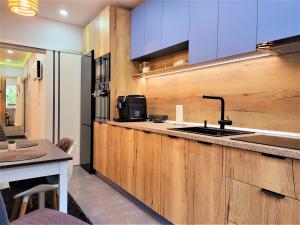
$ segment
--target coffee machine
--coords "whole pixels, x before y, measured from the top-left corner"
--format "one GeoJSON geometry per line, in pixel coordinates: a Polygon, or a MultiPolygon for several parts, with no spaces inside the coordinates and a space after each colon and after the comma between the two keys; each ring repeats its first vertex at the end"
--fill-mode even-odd
{"type": "Polygon", "coordinates": [[[126,96],[119,96],[117,99],[117,103],[116,107],[118,112],[119,118],[114,118],[114,121],[119,122],[133,122],[146,121],[147,119],[147,108],[146,99],[144,95],[130,95],[126,96]]]}

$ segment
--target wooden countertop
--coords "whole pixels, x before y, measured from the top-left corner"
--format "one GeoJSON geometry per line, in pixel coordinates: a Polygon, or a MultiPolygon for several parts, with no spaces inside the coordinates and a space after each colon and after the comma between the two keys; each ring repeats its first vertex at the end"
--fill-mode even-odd
{"type": "Polygon", "coordinates": [[[167,122],[163,123],[143,122],[121,122],[123,123],[118,122],[108,121],[107,124],[128,128],[129,128],[157,133],[165,135],[169,135],[192,140],[216,144],[226,146],[247,150],[262,153],[264,153],[281,156],[289,158],[300,159],[300,150],[296,150],[279,147],[270,146],[259,144],[245,142],[234,140],[229,139],[235,137],[247,136],[260,134],[261,133],[238,135],[222,137],[217,137],[195,134],[182,132],[170,130],[167,128],[174,128],[179,127],[190,126],[192,125],[188,125],[178,126],[172,123],[167,122]]]}
{"type": "MultiPolygon", "coordinates": [[[[45,140],[35,140],[38,144],[38,145],[22,149],[16,150],[18,151],[35,150],[39,150],[46,153],[46,155],[45,156],[33,159],[21,161],[11,162],[6,162],[0,163],[0,169],[12,167],[24,166],[29,165],[45,163],[56,162],[70,160],[73,158],[64,152],[55,145],[50,142],[51,141],[45,140]]],[[[5,150],[0,150],[0,152],[3,151],[5,150]]]]}

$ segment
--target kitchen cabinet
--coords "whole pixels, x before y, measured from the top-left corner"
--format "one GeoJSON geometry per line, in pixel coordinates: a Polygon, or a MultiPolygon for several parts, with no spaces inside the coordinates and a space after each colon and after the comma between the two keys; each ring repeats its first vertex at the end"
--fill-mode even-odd
{"type": "Polygon", "coordinates": [[[135,59],[145,55],[145,3],[142,3],[139,5],[131,11],[131,59],[135,59]]]}
{"type": "Polygon", "coordinates": [[[274,192],[285,195],[290,197],[295,198],[294,181],[293,166],[292,159],[282,158],[275,157],[270,155],[265,155],[258,153],[245,151],[228,147],[226,147],[226,176],[231,178],[263,188],[267,189],[274,192]]]}
{"type": "Polygon", "coordinates": [[[106,176],[107,166],[107,145],[108,129],[108,125],[104,123],[100,123],[96,122],[94,124],[94,142],[93,161],[93,165],[95,170],[105,176],[106,176]]]}
{"type": "Polygon", "coordinates": [[[145,54],[147,54],[152,53],[161,49],[162,43],[162,0],[146,0],[144,1],[145,9],[145,54]]]}
{"type": "Polygon", "coordinates": [[[134,193],[135,187],[134,171],[135,165],[135,155],[134,139],[135,141],[134,134],[134,129],[122,128],[121,131],[121,139],[118,141],[121,143],[121,147],[119,151],[120,153],[120,158],[119,162],[117,166],[117,173],[119,174],[117,182],[120,186],[128,192],[132,194],[134,193]]]}
{"type": "Polygon", "coordinates": [[[295,186],[295,191],[296,199],[300,200],[300,160],[293,160],[293,170],[294,174],[295,186]]]}
{"type": "Polygon", "coordinates": [[[162,25],[162,48],[166,48],[183,42],[188,41],[189,25],[189,0],[163,0],[163,4],[162,25]]]}
{"type": "Polygon", "coordinates": [[[189,48],[189,62],[190,64],[203,62],[216,59],[217,57],[218,18],[218,0],[201,0],[203,1],[195,0],[190,0],[190,13],[189,48]]]}
{"type": "Polygon", "coordinates": [[[206,143],[201,143],[194,141],[188,141],[188,207],[188,212],[189,224],[224,224],[225,212],[225,174],[224,159],[223,148],[222,146],[206,143]]]}
{"type": "Polygon", "coordinates": [[[122,148],[121,137],[122,128],[121,127],[113,126],[110,125],[108,128],[108,136],[107,140],[108,144],[107,156],[107,177],[114,182],[118,184],[120,184],[120,153],[122,148]]]}
{"type": "Polygon", "coordinates": [[[287,197],[274,195],[272,192],[267,191],[255,186],[238,181],[226,177],[226,211],[227,219],[237,224],[300,224],[300,201],[287,197]]]}
{"type": "Polygon", "coordinates": [[[258,21],[257,38],[257,42],[260,43],[266,42],[288,37],[298,35],[300,34],[300,0],[279,0],[275,1],[265,0],[258,0],[258,21]]]}
{"type": "Polygon", "coordinates": [[[136,198],[137,198],[155,211],[159,213],[160,207],[160,177],[161,155],[161,145],[162,141],[161,139],[161,135],[137,130],[135,133],[136,164],[135,175],[135,194],[136,198]]]}
{"type": "Polygon", "coordinates": [[[188,197],[187,195],[188,191],[187,182],[188,176],[187,172],[188,152],[188,143],[186,139],[170,137],[171,136],[162,136],[161,176],[161,204],[160,211],[162,216],[163,216],[175,224],[187,224],[188,220],[187,221],[188,213],[187,215],[188,205],[188,197]]]}
{"type": "Polygon", "coordinates": [[[83,50],[84,54],[88,53],[89,51],[94,50],[94,57],[95,59],[109,52],[110,52],[110,23],[112,19],[111,16],[111,7],[107,7],[98,14],[83,30],[83,50]]]}
{"type": "Polygon", "coordinates": [[[256,50],[256,42],[257,20],[257,0],[234,1],[230,0],[219,0],[219,15],[218,38],[218,58],[236,55],[249,52],[256,50]]]}

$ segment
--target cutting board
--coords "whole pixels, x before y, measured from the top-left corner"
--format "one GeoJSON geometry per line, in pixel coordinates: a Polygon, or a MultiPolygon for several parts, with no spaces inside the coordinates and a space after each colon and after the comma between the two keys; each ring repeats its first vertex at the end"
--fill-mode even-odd
{"type": "Polygon", "coordinates": [[[38,158],[46,155],[46,153],[39,150],[12,150],[14,151],[9,151],[1,152],[0,150],[0,163],[5,162],[13,162],[27,160],[38,158]]]}

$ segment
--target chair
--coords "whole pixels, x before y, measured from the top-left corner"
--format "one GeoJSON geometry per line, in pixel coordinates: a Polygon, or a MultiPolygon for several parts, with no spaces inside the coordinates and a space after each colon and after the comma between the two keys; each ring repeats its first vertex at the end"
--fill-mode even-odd
{"type": "Polygon", "coordinates": [[[25,225],[32,224],[54,225],[52,224],[61,225],[71,224],[74,225],[85,225],[88,224],[68,214],[49,209],[40,209],[30,213],[16,220],[11,223],[9,223],[7,214],[1,192],[0,193],[0,224],[3,225],[25,225]]]}
{"type": "MultiPolygon", "coordinates": [[[[16,193],[14,196],[15,201],[11,216],[11,220],[15,219],[17,215],[17,211],[20,203],[21,205],[19,213],[19,217],[25,215],[29,200],[31,195],[35,194],[39,194],[39,208],[45,208],[45,192],[52,191],[53,204],[53,208],[56,209],[58,208],[57,191],[59,187],[58,182],[58,175],[53,176],[43,177],[20,181],[12,182],[10,184],[11,189],[16,193]],[[22,204],[20,201],[22,199],[22,204]]],[[[74,152],[76,143],[77,142],[69,138],[62,138],[56,145],[71,156],[74,152]]],[[[71,159],[68,163],[68,179],[70,179],[72,175],[73,169],[73,164],[71,159]]]]}

